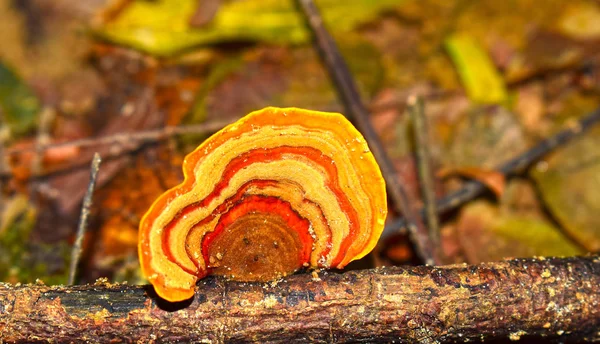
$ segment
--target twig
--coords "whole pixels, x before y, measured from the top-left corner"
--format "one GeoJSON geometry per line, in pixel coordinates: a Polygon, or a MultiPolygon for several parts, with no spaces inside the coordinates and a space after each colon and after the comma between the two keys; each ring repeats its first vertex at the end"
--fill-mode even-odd
{"type": "Polygon", "coordinates": [[[395,267],[346,272],[342,274],[323,271],[316,279],[309,274],[299,274],[283,278],[278,284],[234,282],[212,277],[201,280],[192,299],[178,303],[169,303],[159,299],[150,286],[136,286],[102,283],[76,286],[10,285],[0,283],[0,337],[8,343],[17,342],[199,342],[215,343],[266,342],[288,343],[299,342],[333,343],[358,342],[409,343],[508,342],[524,335],[529,340],[567,342],[600,340],[600,257],[591,257],[523,259],[473,265],[395,267]]]}
{"type": "Polygon", "coordinates": [[[172,136],[191,134],[203,134],[209,132],[218,130],[233,121],[214,121],[195,125],[169,126],[158,129],[149,130],[132,133],[121,133],[93,138],[88,138],[44,145],[37,147],[31,147],[12,149],[6,149],[6,155],[16,155],[36,150],[43,151],[51,149],[67,147],[81,148],[94,147],[100,145],[119,144],[124,145],[139,144],[147,142],[151,142],[165,139],[172,136]]]}
{"type": "Polygon", "coordinates": [[[423,98],[413,95],[409,97],[407,102],[408,110],[411,120],[414,136],[416,156],[418,175],[420,188],[424,203],[425,219],[429,233],[429,237],[435,249],[439,249],[439,237],[440,237],[438,216],[437,213],[434,181],[432,169],[430,165],[429,137],[427,121],[424,110],[424,103],[423,98]]]}
{"type": "Polygon", "coordinates": [[[410,234],[419,255],[428,265],[435,262],[432,246],[418,216],[412,209],[410,200],[391,161],[387,155],[369,119],[369,112],[362,101],[356,85],[350,72],[333,39],[324,26],[320,13],[312,0],[296,0],[311,29],[315,39],[315,43],[322,58],[326,68],[334,81],[337,91],[348,114],[355,122],[369,144],[371,150],[379,164],[386,182],[396,212],[403,214],[407,221],[410,234]]]}
{"type": "MultiPolygon", "coordinates": [[[[91,147],[97,147],[101,145],[119,145],[102,156],[105,158],[117,157],[125,153],[137,150],[144,143],[164,140],[177,135],[196,134],[202,134],[217,131],[233,121],[216,121],[214,122],[206,123],[195,125],[173,126],[169,126],[159,129],[140,131],[133,133],[122,133],[92,138],[87,138],[76,140],[33,147],[7,149],[5,155],[16,155],[37,150],[41,152],[53,149],[68,147],[82,148],[91,147]]],[[[78,161],[78,165],[63,166],[57,170],[42,172],[36,176],[32,175],[28,178],[44,177],[74,168],[81,168],[80,164],[86,161],[78,161]]],[[[0,172],[0,178],[11,178],[12,174],[8,171],[0,172]]]]}
{"type": "Polygon", "coordinates": [[[75,243],[72,250],[69,272],[68,284],[73,285],[74,283],[76,272],[79,261],[81,255],[83,240],[87,226],[87,221],[89,216],[93,193],[101,160],[100,154],[95,153],[92,161],[91,168],[90,179],[86,193],[84,197],[81,211],[75,243]]]}
{"type": "MultiPolygon", "coordinates": [[[[517,175],[521,173],[532,164],[553,150],[565,144],[576,137],[580,136],[600,121],[600,107],[581,119],[570,123],[566,128],[554,135],[542,141],[522,154],[502,164],[496,169],[508,177],[517,175]]],[[[477,181],[469,181],[460,189],[436,201],[438,214],[442,214],[456,208],[480,195],[486,189],[485,185],[477,181]]],[[[391,235],[399,229],[407,226],[407,219],[400,218],[388,225],[384,231],[384,236],[391,235]]],[[[422,213],[423,209],[419,211],[422,213]]]]}

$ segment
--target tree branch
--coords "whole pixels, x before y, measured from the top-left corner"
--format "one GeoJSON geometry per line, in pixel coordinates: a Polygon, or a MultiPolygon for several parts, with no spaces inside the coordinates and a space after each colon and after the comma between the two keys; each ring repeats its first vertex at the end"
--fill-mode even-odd
{"type": "Polygon", "coordinates": [[[471,340],[514,339],[531,337],[566,341],[581,340],[600,341],[600,256],[575,258],[521,259],[472,266],[462,265],[439,267],[397,267],[339,273],[321,271],[318,278],[310,274],[293,275],[276,284],[227,282],[213,277],[201,280],[193,300],[174,304],[159,300],[150,287],[102,284],[69,287],[36,285],[14,286],[0,283],[0,338],[7,342],[43,340],[62,342],[154,341],[213,342],[286,342],[297,340],[316,342],[385,341],[400,340],[404,342],[447,342],[471,340]]]}

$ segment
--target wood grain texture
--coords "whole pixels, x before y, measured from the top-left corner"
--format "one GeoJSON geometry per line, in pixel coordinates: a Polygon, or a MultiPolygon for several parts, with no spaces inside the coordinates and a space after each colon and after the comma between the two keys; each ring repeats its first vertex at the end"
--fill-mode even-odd
{"type": "Polygon", "coordinates": [[[35,285],[13,286],[0,283],[0,338],[6,342],[54,341],[129,342],[175,341],[216,342],[288,342],[294,340],[321,342],[347,342],[356,341],[379,342],[449,342],[469,340],[540,338],[567,341],[583,340],[600,342],[600,256],[578,258],[548,259],[522,259],[471,266],[417,267],[397,267],[339,273],[300,274],[291,276],[276,284],[228,282],[215,276],[200,281],[193,299],[179,303],[167,303],[156,296],[150,286],[137,286],[100,284],[71,287],[35,285]]]}

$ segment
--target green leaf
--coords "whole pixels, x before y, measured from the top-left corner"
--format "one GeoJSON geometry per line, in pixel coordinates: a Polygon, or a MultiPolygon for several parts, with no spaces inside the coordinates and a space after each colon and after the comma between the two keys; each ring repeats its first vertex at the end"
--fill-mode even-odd
{"type": "MultiPolygon", "coordinates": [[[[171,55],[191,47],[222,42],[246,40],[253,41],[263,41],[280,44],[297,44],[309,42],[310,36],[302,17],[292,1],[272,0],[243,0],[224,2],[210,24],[200,28],[191,27],[188,22],[196,10],[198,0],[157,0],[153,1],[135,0],[117,18],[100,28],[97,33],[109,40],[158,55],[171,55]]],[[[349,0],[345,1],[329,0],[321,0],[316,2],[321,10],[326,26],[333,32],[343,32],[351,30],[358,25],[374,19],[381,11],[393,8],[401,4],[402,0],[349,0]]]]}
{"type": "Polygon", "coordinates": [[[496,104],[504,102],[507,98],[507,91],[503,80],[488,54],[479,43],[469,36],[463,35],[457,35],[447,38],[445,44],[451,58],[457,69],[459,75],[469,97],[475,102],[496,104]]]}
{"type": "Polygon", "coordinates": [[[31,129],[35,126],[37,115],[40,110],[40,103],[32,91],[14,72],[7,68],[4,64],[0,63],[0,110],[2,113],[4,122],[6,123],[13,134],[22,134],[31,129]]]}

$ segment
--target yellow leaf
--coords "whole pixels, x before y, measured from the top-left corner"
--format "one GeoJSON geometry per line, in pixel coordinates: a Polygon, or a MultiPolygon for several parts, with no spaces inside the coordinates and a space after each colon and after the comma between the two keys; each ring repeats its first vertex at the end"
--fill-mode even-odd
{"type": "MultiPolygon", "coordinates": [[[[214,17],[208,24],[201,27],[194,27],[189,23],[196,10],[198,0],[135,0],[114,18],[104,23],[95,32],[105,38],[114,42],[131,46],[158,55],[171,55],[196,46],[229,41],[263,41],[280,44],[297,44],[309,42],[311,36],[300,13],[292,1],[272,0],[238,0],[223,3],[214,17]]],[[[403,2],[398,0],[321,0],[316,2],[322,13],[323,19],[329,30],[336,32],[346,32],[358,25],[374,19],[380,11],[393,8],[403,2]]]]}
{"type": "Polygon", "coordinates": [[[501,76],[487,53],[480,44],[469,36],[463,35],[455,35],[447,38],[445,44],[451,58],[457,69],[464,87],[468,95],[473,101],[481,103],[491,103],[496,104],[504,102],[507,97],[506,87],[501,76]]]}

